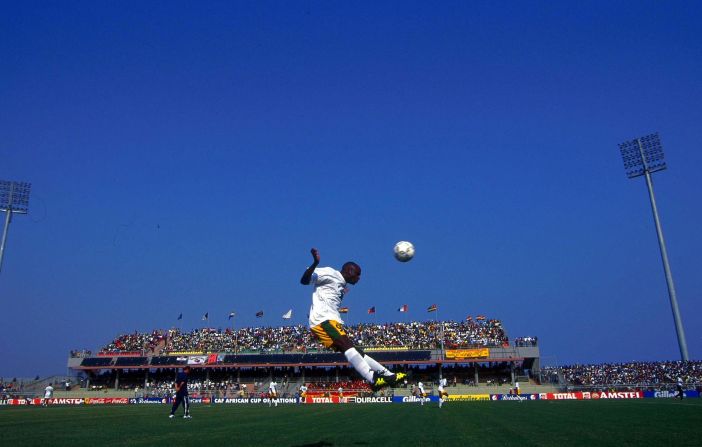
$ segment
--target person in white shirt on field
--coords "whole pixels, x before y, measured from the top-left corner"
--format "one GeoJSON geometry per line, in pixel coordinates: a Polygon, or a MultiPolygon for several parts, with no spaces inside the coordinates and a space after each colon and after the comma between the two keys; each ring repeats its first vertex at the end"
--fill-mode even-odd
{"type": "Polygon", "coordinates": [[[340,272],[330,267],[318,268],[320,257],[318,250],[312,247],[313,263],[307,268],[300,279],[300,283],[304,285],[313,285],[312,304],[309,315],[309,325],[314,336],[327,348],[331,348],[342,353],[358,373],[370,383],[373,390],[377,391],[384,387],[393,386],[406,377],[405,373],[393,373],[356,347],[346,333],[343,327],[343,321],[340,316],[339,308],[347,290],[347,284],[355,285],[360,279],[361,273],[361,267],[354,262],[345,262],[340,272]]]}
{"type": "Polygon", "coordinates": [[[438,389],[439,399],[439,408],[441,408],[444,401],[444,397],[448,399],[448,394],[445,390],[446,385],[447,387],[447,382],[446,378],[441,378],[439,381],[438,389]]]}
{"type": "Polygon", "coordinates": [[[343,392],[343,387],[339,387],[338,390],[338,395],[340,404],[341,403],[345,402],[345,400],[343,392]]]}
{"type": "Polygon", "coordinates": [[[304,383],[300,386],[299,393],[299,403],[305,403],[306,395],[308,388],[304,383]]]}
{"type": "Polygon", "coordinates": [[[44,398],[42,401],[42,406],[47,406],[47,399],[51,399],[53,396],[54,389],[50,384],[45,387],[44,398]]]}
{"type": "Polygon", "coordinates": [[[277,383],[273,380],[272,380],[269,385],[269,407],[273,405],[274,403],[277,408],[278,403],[277,394],[277,383]]]}
{"type": "Polygon", "coordinates": [[[424,387],[424,385],[421,381],[417,383],[417,389],[418,397],[420,398],[420,402],[422,406],[424,405],[426,394],[424,387]]]}

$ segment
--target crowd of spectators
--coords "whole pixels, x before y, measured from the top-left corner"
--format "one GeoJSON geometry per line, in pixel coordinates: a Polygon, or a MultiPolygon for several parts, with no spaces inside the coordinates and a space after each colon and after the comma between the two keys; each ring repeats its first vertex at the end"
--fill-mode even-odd
{"type": "Polygon", "coordinates": [[[318,348],[306,326],[298,325],[296,326],[274,327],[253,327],[234,330],[228,328],[223,331],[210,328],[197,329],[189,332],[182,332],[178,329],[169,329],[165,350],[172,352],[194,351],[203,352],[243,352],[247,351],[268,352],[301,352],[312,347],[318,348]]]}
{"type": "Polygon", "coordinates": [[[542,368],[542,374],[549,378],[557,378],[562,382],[570,385],[585,386],[622,385],[642,386],[675,383],[680,378],[685,383],[702,383],[702,361],[664,361],[662,362],[633,362],[613,364],[612,363],[585,365],[574,365],[542,368]]]}
{"type": "MultiPolygon", "coordinates": [[[[314,338],[308,327],[302,325],[277,327],[251,327],[234,330],[229,328],[224,330],[209,328],[198,329],[188,332],[182,332],[178,329],[172,329],[164,332],[156,331],[146,334],[135,333],[121,336],[101,350],[101,354],[107,354],[141,350],[152,350],[161,340],[165,340],[164,352],[260,352],[264,353],[321,351],[325,349],[314,338]]],[[[347,333],[358,346],[419,349],[439,349],[443,345],[446,349],[499,346],[503,346],[509,341],[500,321],[494,319],[481,321],[443,322],[430,321],[422,322],[406,322],[375,324],[359,324],[346,327],[347,333]]]]}
{"type": "Polygon", "coordinates": [[[515,346],[520,347],[533,347],[537,346],[538,342],[538,338],[534,336],[534,337],[528,336],[530,337],[518,337],[514,339],[515,346]]]}
{"type": "Polygon", "coordinates": [[[131,352],[146,353],[153,352],[160,342],[166,338],[166,334],[160,330],[155,330],[150,333],[140,333],[135,331],[134,333],[121,335],[115,339],[110,343],[102,348],[100,352],[104,354],[115,353],[131,352]]]}

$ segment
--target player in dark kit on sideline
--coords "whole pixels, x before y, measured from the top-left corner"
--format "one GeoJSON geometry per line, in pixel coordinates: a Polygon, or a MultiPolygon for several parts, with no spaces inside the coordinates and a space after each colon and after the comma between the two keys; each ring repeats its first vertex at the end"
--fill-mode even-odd
{"type": "Polygon", "coordinates": [[[361,272],[360,266],[353,262],[345,262],[340,272],[330,267],[317,268],[321,259],[317,249],[312,248],[313,263],[308,267],[300,279],[300,283],[304,285],[313,285],[312,304],[309,315],[309,325],[313,334],[326,348],[331,348],[344,354],[346,358],[361,376],[371,384],[373,390],[376,391],[384,387],[394,385],[406,377],[405,373],[393,373],[356,347],[344,331],[343,322],[340,316],[339,308],[347,290],[347,284],[355,284],[360,280],[361,272]]]}
{"type": "Polygon", "coordinates": [[[184,418],[191,418],[189,410],[190,406],[189,401],[187,385],[188,377],[190,370],[190,366],[185,366],[182,372],[178,373],[175,385],[176,395],[169,418],[174,418],[176,411],[182,402],[184,409],[184,418]]]}

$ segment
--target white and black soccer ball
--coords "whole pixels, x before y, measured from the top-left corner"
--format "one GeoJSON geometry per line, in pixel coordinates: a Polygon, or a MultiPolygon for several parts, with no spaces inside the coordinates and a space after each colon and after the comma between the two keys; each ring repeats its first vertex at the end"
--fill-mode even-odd
{"type": "Polygon", "coordinates": [[[413,258],[415,253],[415,249],[412,243],[407,241],[400,241],[395,244],[394,249],[394,255],[397,260],[401,262],[408,262],[413,258]]]}

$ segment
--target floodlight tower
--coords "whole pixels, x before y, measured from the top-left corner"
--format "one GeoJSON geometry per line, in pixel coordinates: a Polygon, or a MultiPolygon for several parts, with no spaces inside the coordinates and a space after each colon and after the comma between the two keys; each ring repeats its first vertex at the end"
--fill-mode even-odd
{"type": "Polygon", "coordinates": [[[685,335],[678,306],[674,284],[668,260],[667,252],[654,194],[651,173],[666,169],[663,151],[658,134],[657,133],[623,142],[619,146],[628,178],[633,178],[644,175],[646,179],[662,259],[675,326],[682,360],[689,361],[685,335]]]}
{"type": "Polygon", "coordinates": [[[23,214],[27,214],[28,210],[29,199],[31,184],[24,182],[4,181],[0,180],[0,211],[6,212],[5,220],[2,237],[0,244],[0,270],[1,272],[3,258],[9,226],[11,222],[13,213],[23,214]]]}

